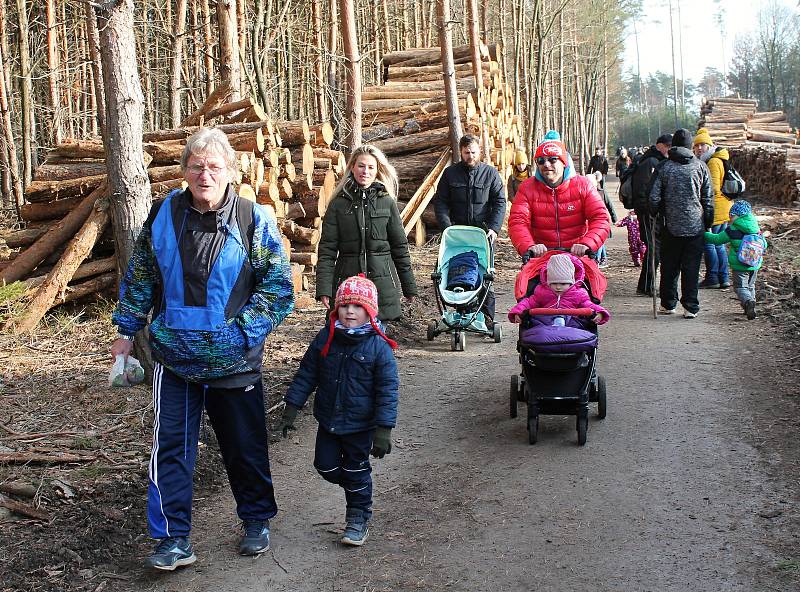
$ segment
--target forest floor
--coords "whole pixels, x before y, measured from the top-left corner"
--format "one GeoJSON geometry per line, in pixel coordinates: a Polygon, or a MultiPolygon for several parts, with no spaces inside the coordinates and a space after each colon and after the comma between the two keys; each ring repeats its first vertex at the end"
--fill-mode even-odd
{"type": "MultiPolygon", "coordinates": [[[[758,284],[759,319],[747,323],[731,290],[701,291],[701,315],[690,321],[678,315],[653,319],[650,299],[633,296],[638,272],[628,258],[624,229],[615,230],[610,245],[609,291],[604,302],[615,318],[602,328],[598,367],[608,382],[609,416],[604,420],[591,419],[586,447],[577,447],[574,417],[542,416],[538,444],[527,445],[524,402],[519,404],[520,418],[509,419],[508,383],[518,368],[514,327],[505,322],[503,343],[468,337],[466,352],[451,353],[446,335],[426,342],[425,326],[436,314],[429,275],[437,254],[435,244],[412,251],[421,294],[392,329],[401,346],[398,352],[402,389],[399,422],[390,456],[374,462],[375,512],[370,539],[361,550],[338,545],[344,511],[341,492],[318,477],[311,465],[316,424],[306,411],[290,439],[272,438],[270,452],[280,513],[273,522],[272,551],[256,560],[235,555],[238,532],[232,500],[210,427],[205,430],[195,481],[194,543],[199,562],[174,574],[148,573],[140,566],[152,543],[146,536],[145,497],[153,411],[148,387],[109,389],[110,302],[58,311],[30,338],[0,337],[0,454],[27,462],[0,463],[0,491],[18,490],[0,500],[0,591],[371,590],[597,590],[710,591],[797,590],[800,585],[800,441],[797,437],[800,354],[800,210],[758,208],[772,234],[771,248],[758,284]],[[37,518],[7,508],[20,503],[37,518]]],[[[269,407],[276,406],[322,318],[322,310],[307,299],[267,340],[265,383],[269,407]]],[[[511,306],[518,258],[505,238],[498,250],[498,312],[511,306]]],[[[268,417],[273,426],[280,415],[279,406],[268,417]]]]}

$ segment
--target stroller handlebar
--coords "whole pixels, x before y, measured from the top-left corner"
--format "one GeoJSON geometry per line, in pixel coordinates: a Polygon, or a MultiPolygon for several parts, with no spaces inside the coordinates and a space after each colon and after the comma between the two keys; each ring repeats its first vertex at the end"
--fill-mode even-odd
{"type": "MultiPolygon", "coordinates": [[[[567,253],[571,252],[571,249],[566,247],[548,247],[542,257],[551,252],[563,253],[567,253]]],[[[588,248],[587,249],[582,256],[590,259],[595,260],[597,256],[596,252],[588,248]]],[[[524,266],[528,261],[532,259],[538,259],[538,257],[533,257],[529,251],[522,255],[522,262],[524,266]]]]}
{"type": "Polygon", "coordinates": [[[597,312],[587,307],[582,308],[562,308],[558,309],[554,308],[532,308],[527,311],[531,316],[536,316],[545,315],[550,316],[559,315],[576,316],[593,317],[597,312]]]}

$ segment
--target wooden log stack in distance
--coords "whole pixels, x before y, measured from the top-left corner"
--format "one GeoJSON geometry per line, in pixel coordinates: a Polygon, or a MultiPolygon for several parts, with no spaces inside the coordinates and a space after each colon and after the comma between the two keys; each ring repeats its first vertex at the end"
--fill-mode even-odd
{"type": "Polygon", "coordinates": [[[783,205],[790,205],[800,199],[800,147],[795,146],[797,135],[790,125],[785,113],[781,111],[757,112],[757,101],[750,99],[726,98],[708,98],[701,105],[701,118],[698,122],[698,127],[706,127],[716,145],[728,148],[733,165],[746,181],[748,194],[757,195],[758,200],[783,205]]]}
{"type": "MultiPolygon", "coordinates": [[[[374,144],[387,154],[399,174],[399,203],[407,233],[419,244],[425,243],[427,231],[437,230],[431,202],[441,172],[443,153],[449,146],[448,123],[439,47],[432,47],[387,53],[383,57],[384,84],[364,88],[362,137],[364,142],[374,144]]],[[[505,75],[496,59],[500,47],[482,45],[479,52],[482,58],[483,88],[477,89],[473,75],[468,45],[454,48],[455,73],[463,132],[482,137],[485,150],[484,161],[496,167],[504,181],[509,174],[514,152],[520,145],[520,133],[509,85],[505,81],[505,75]]]]}

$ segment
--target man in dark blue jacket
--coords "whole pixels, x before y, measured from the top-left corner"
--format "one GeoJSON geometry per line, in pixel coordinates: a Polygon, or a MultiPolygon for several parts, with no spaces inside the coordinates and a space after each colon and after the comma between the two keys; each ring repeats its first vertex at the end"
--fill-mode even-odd
{"type": "MultiPolygon", "coordinates": [[[[505,217],[506,199],[503,183],[499,174],[495,168],[481,161],[480,139],[469,134],[462,137],[459,142],[461,161],[451,165],[445,169],[437,187],[434,205],[437,221],[442,230],[452,225],[466,225],[479,227],[486,231],[489,241],[493,242],[499,233],[505,217]]],[[[487,327],[491,329],[495,311],[495,300],[493,291],[489,291],[482,310],[487,320],[487,327]]]]}

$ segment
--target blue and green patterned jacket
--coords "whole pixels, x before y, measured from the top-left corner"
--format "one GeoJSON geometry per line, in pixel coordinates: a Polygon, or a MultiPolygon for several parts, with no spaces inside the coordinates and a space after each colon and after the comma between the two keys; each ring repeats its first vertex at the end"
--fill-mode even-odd
{"type": "Polygon", "coordinates": [[[120,287],[120,300],[111,318],[121,334],[133,335],[147,324],[148,315],[152,310],[149,337],[154,359],[186,380],[223,388],[235,388],[254,383],[260,376],[265,337],[293,310],[294,297],[289,264],[275,220],[259,206],[237,196],[229,185],[224,203],[218,210],[202,213],[191,207],[191,197],[188,191],[178,192],[171,200],[154,204],[134,247],[127,270],[120,287]],[[152,226],[163,203],[171,203],[172,219],[184,273],[183,286],[185,306],[205,306],[206,283],[217,256],[227,240],[233,240],[225,231],[225,223],[238,224],[248,255],[236,279],[225,309],[225,326],[218,330],[192,330],[169,328],[165,321],[165,299],[162,274],[153,247],[152,226]]]}

